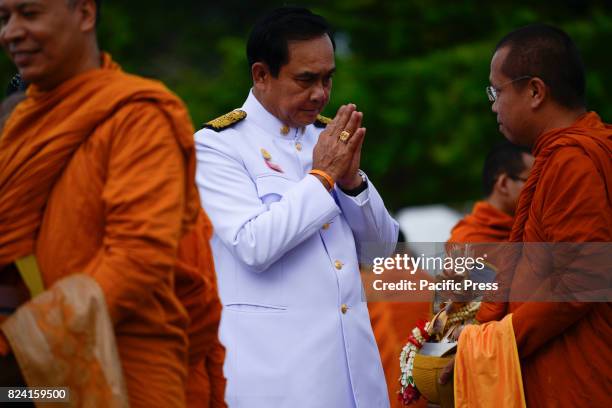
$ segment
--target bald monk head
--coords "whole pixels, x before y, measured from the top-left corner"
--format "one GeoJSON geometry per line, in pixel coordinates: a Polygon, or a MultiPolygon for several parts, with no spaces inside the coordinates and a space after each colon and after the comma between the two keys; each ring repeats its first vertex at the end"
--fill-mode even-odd
{"type": "Polygon", "coordinates": [[[24,81],[36,85],[43,90],[50,90],[65,81],[85,71],[100,67],[101,59],[96,37],[96,26],[100,0],[0,0],[0,43],[16,66],[24,81]]]}
{"type": "Polygon", "coordinates": [[[529,173],[533,165],[534,159],[527,148],[515,145],[507,141],[505,141],[496,145],[488,154],[486,158],[483,170],[483,188],[487,202],[508,215],[514,215],[519,196],[522,188],[529,175],[529,173]]]}
{"type": "Polygon", "coordinates": [[[538,136],[550,129],[569,126],[581,115],[585,112],[585,73],[579,52],[570,37],[559,29],[546,25],[538,24],[521,28],[508,34],[498,43],[491,62],[489,79],[491,86],[487,88],[489,99],[493,102],[492,109],[496,115],[500,130],[508,140],[519,145],[532,146],[538,136]]]}

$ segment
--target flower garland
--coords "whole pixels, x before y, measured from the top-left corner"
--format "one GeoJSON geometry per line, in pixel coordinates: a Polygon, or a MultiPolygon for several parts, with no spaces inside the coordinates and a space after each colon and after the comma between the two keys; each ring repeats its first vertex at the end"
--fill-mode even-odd
{"type": "Polygon", "coordinates": [[[480,307],[481,302],[471,302],[466,305],[448,316],[447,324],[453,324],[465,321],[470,319],[474,317],[480,307]]]}
{"type": "MultiPolygon", "coordinates": [[[[432,324],[440,315],[447,312],[443,310],[430,321],[420,320],[412,331],[405,346],[403,348],[400,355],[400,363],[401,375],[399,380],[401,385],[401,389],[398,398],[405,405],[409,405],[417,401],[421,395],[414,382],[413,375],[413,368],[416,355],[425,342],[429,341],[436,330],[432,324]]],[[[463,324],[473,319],[480,306],[480,302],[471,302],[452,313],[448,314],[443,328],[441,334],[445,332],[451,332],[458,327],[457,324],[463,324]]]]}
{"type": "Polygon", "coordinates": [[[420,393],[414,383],[412,375],[414,360],[417,353],[426,341],[430,339],[430,335],[427,330],[431,322],[420,320],[408,338],[408,342],[403,348],[400,355],[400,361],[401,375],[400,379],[401,387],[401,391],[398,398],[406,405],[416,402],[420,397],[420,393]]]}

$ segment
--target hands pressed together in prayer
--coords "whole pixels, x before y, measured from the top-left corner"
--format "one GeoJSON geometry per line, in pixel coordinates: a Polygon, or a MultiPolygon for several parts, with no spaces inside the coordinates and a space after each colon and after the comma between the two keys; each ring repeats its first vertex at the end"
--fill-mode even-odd
{"type": "MultiPolygon", "coordinates": [[[[342,105],[333,120],[320,135],[319,139],[313,150],[313,168],[325,172],[344,189],[350,190],[359,186],[362,182],[362,177],[358,174],[362,146],[367,130],[362,125],[363,113],[356,110],[356,104],[342,105]],[[348,140],[346,134],[342,132],[348,132],[348,140]]],[[[325,184],[324,178],[318,178],[325,184]]]]}

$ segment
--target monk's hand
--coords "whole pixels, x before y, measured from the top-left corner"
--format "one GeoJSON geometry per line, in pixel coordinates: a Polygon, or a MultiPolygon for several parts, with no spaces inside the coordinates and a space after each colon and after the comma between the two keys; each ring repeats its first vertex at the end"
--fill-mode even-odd
{"type": "Polygon", "coordinates": [[[447,383],[453,376],[455,362],[455,358],[453,357],[452,359],[442,370],[439,377],[438,382],[443,385],[447,383]]]}
{"type": "MultiPolygon", "coordinates": [[[[313,164],[312,168],[323,171],[333,178],[334,182],[340,180],[347,181],[343,179],[352,166],[358,165],[359,161],[359,157],[355,158],[355,153],[362,143],[365,136],[365,129],[360,127],[363,116],[361,112],[356,111],[356,106],[353,104],[348,104],[340,107],[335,117],[321,134],[318,141],[313,150],[313,164]]],[[[351,188],[347,186],[342,185],[344,188],[351,188]]],[[[354,174],[357,175],[356,169],[354,174]]]]}

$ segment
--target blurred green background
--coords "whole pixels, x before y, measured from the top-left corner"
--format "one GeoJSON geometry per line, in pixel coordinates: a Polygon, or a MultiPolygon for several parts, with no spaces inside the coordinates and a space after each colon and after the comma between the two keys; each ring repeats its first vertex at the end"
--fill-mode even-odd
{"type": "MultiPolygon", "coordinates": [[[[612,104],[608,90],[612,90],[612,7],[609,1],[494,1],[410,0],[402,1],[358,0],[300,2],[327,18],[336,30],[338,71],[334,79],[331,103],[324,113],[331,117],[341,103],[354,102],[364,113],[368,132],[361,165],[374,181],[392,211],[405,206],[433,203],[455,204],[480,198],[480,174],[485,152],[501,138],[485,92],[492,49],[501,36],[514,28],[533,22],[545,22],[557,25],[568,31],[580,47],[587,70],[589,109],[598,111],[605,121],[612,119],[612,104]]],[[[250,28],[258,16],[284,2],[232,0],[219,1],[183,0],[171,1],[137,0],[104,0],[99,35],[101,45],[128,71],[160,79],[183,98],[189,107],[196,128],[206,121],[241,106],[250,86],[250,75],[245,56],[245,43],[250,28]]],[[[6,57],[0,60],[0,78],[6,84],[15,71],[6,57]]]]}

